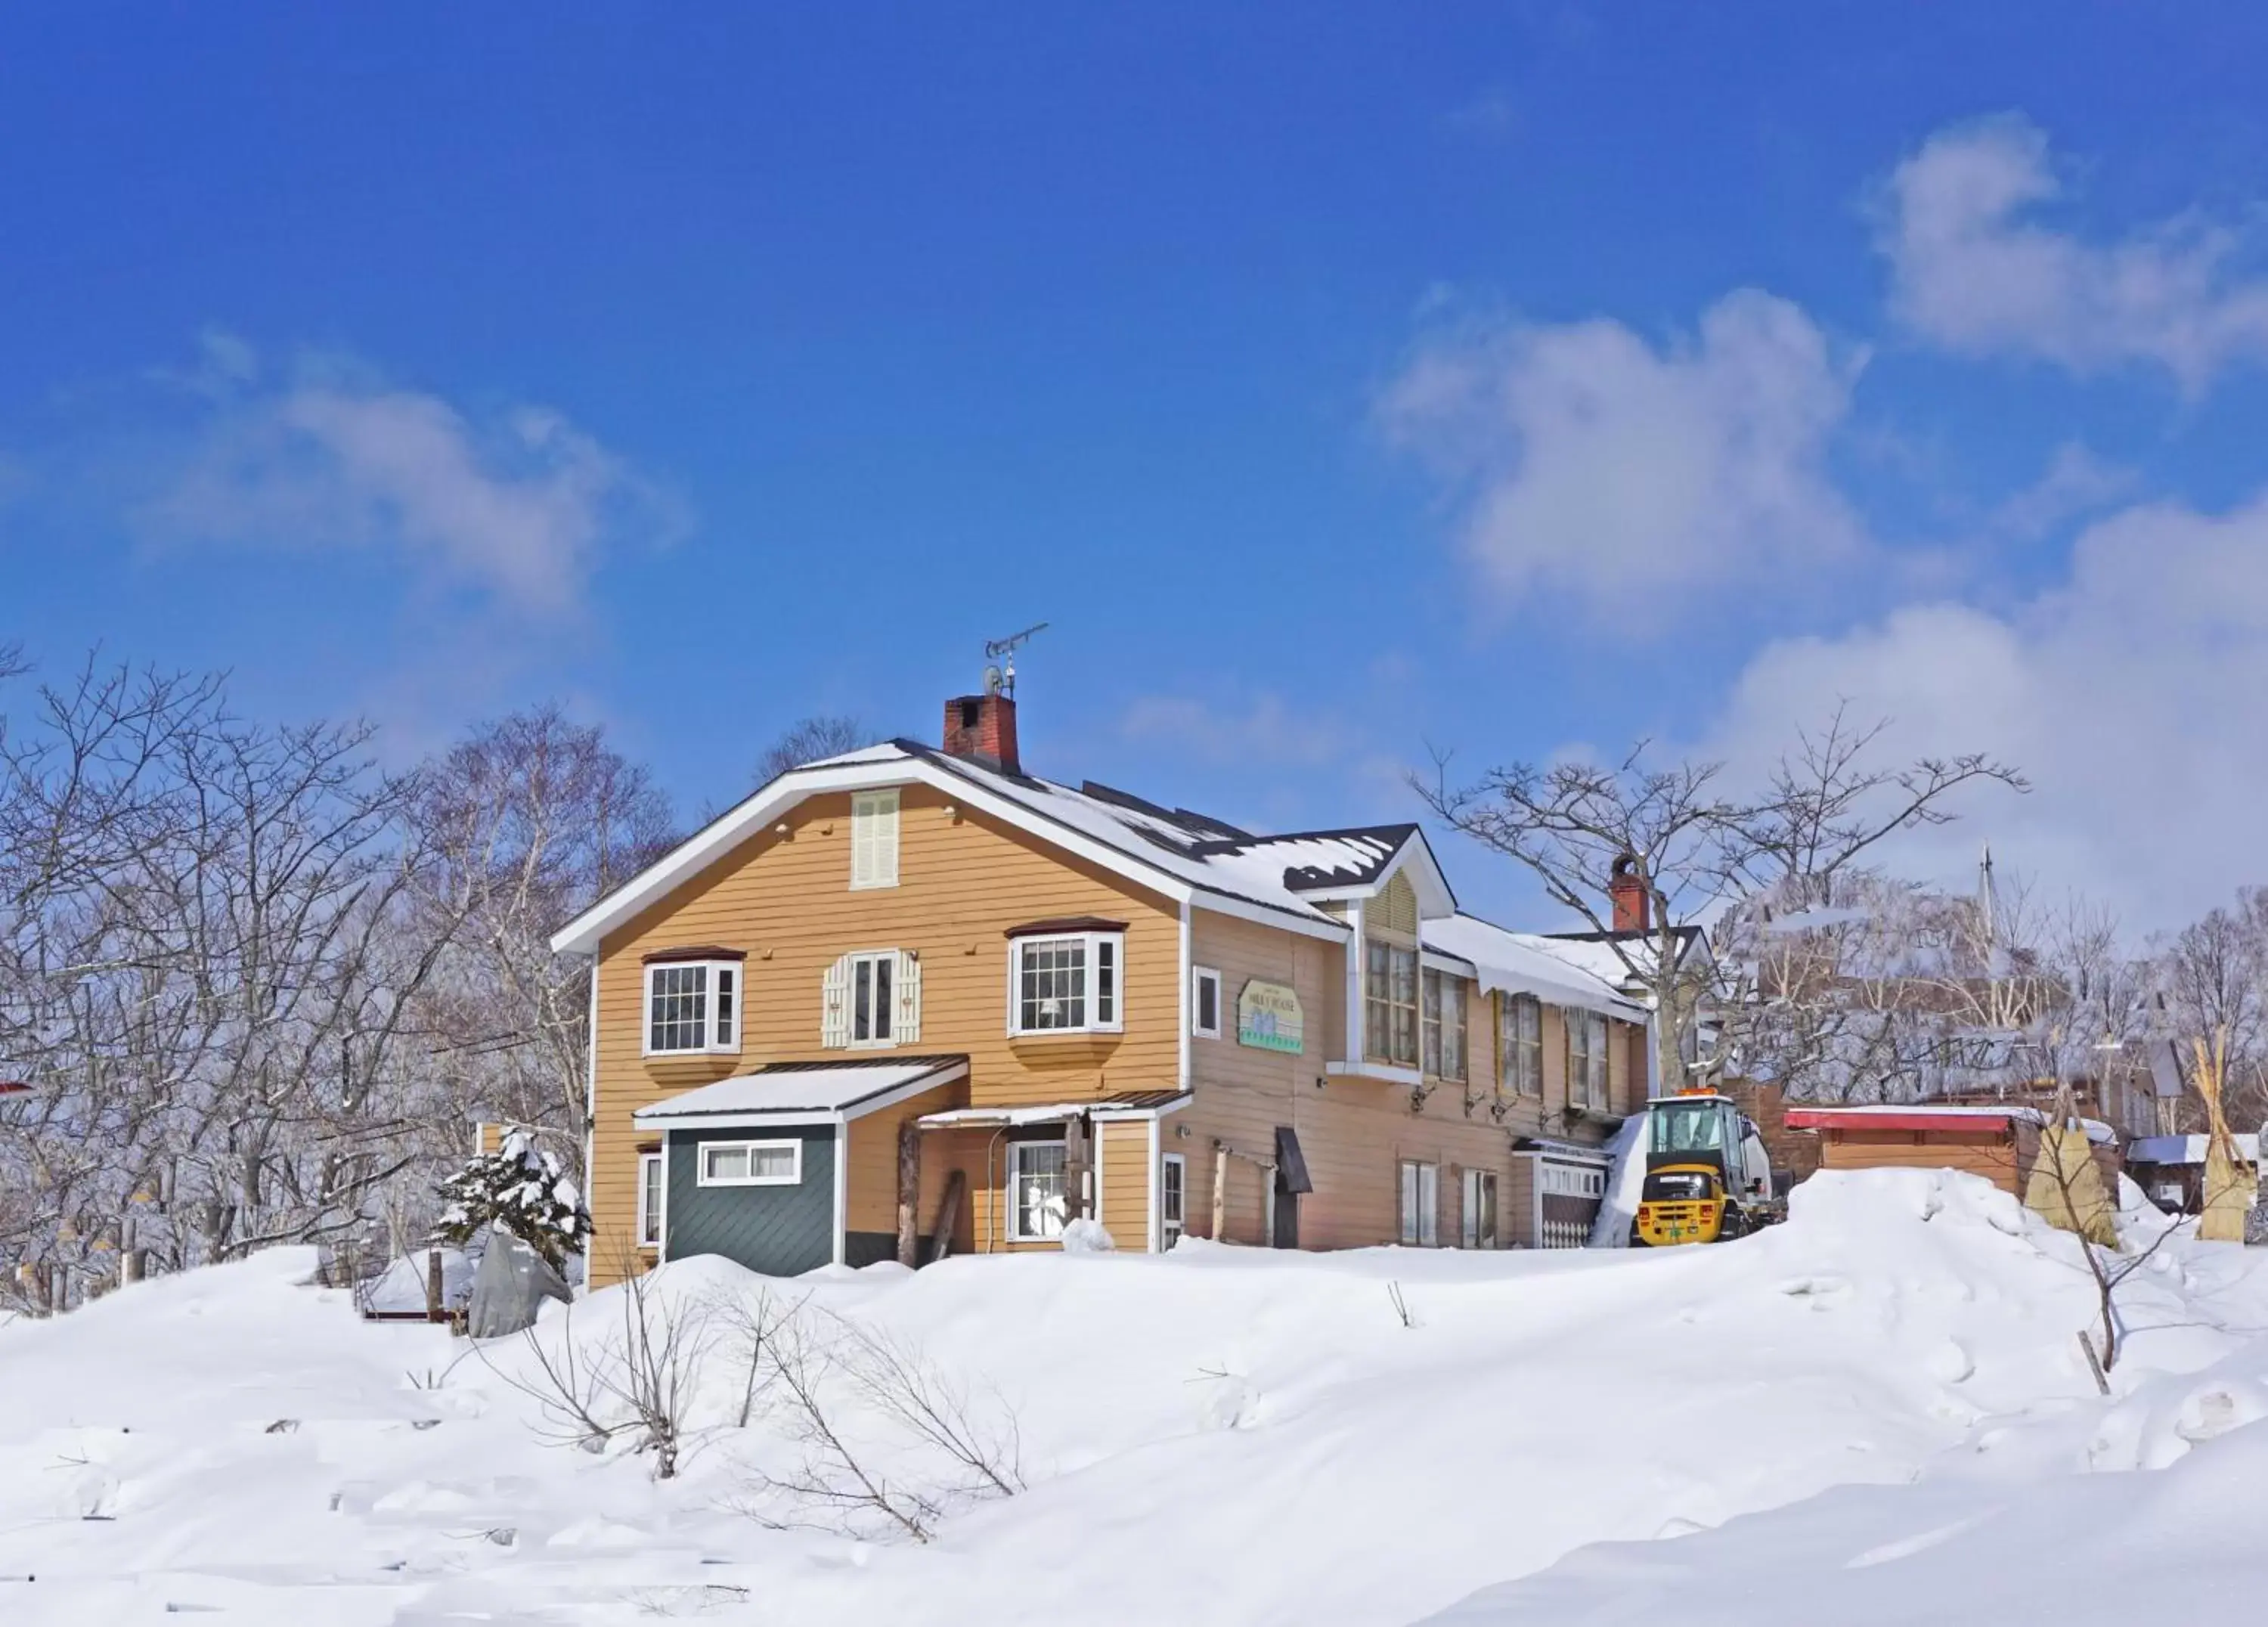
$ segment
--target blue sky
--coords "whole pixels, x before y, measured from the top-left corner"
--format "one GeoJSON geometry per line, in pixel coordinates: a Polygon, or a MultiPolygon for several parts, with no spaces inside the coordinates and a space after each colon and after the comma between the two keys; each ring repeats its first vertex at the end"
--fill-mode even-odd
{"type": "MultiPolygon", "coordinates": [[[[1908,858],[1950,875],[1986,836],[2014,865],[2108,898],[2138,931],[2180,917],[2259,872],[2245,841],[2268,784],[2268,507],[2264,507],[2268,20],[2256,6],[2008,5],[1906,12],[1855,6],[998,6],[595,10],[534,21],[441,9],[22,7],[0,22],[0,625],[54,671],[89,647],[167,666],[229,668],[247,712],[372,716],[406,759],[484,714],[557,696],[653,763],[686,814],[740,794],[765,742],[814,709],[933,737],[942,699],[976,680],[983,637],[1049,621],[1022,667],[1027,761],[1276,828],[1409,815],[1397,773],[1438,740],[1470,765],[1655,739],[1753,770],[1839,697],[1891,719],[1897,749],[2000,751],[2039,783],[1908,858]]],[[[1513,879],[1451,850],[1469,900],[1518,912],[1513,879]]]]}

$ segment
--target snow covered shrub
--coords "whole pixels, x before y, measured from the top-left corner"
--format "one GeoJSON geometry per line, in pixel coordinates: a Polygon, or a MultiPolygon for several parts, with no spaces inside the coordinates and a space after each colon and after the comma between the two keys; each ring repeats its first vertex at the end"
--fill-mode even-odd
{"type": "Polygon", "coordinates": [[[497,1152],[478,1154],[438,1186],[444,1207],[436,1230],[441,1240],[461,1247],[491,1226],[528,1243],[554,1270],[563,1272],[567,1255],[582,1252],[593,1225],[574,1183],[566,1178],[556,1157],[537,1146],[532,1131],[516,1125],[506,1132],[497,1152]]]}

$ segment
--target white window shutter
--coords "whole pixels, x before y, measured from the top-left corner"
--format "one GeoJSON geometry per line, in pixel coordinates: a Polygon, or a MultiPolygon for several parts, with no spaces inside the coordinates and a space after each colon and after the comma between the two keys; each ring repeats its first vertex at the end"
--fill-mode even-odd
{"type": "Polygon", "coordinates": [[[895,796],[878,807],[873,821],[873,880],[876,885],[895,886],[898,878],[899,813],[896,799],[895,796]]]}
{"type": "Polygon", "coordinates": [[[846,955],[839,959],[828,968],[823,976],[823,990],[821,1047],[828,1049],[848,1048],[850,1042],[850,957],[846,955]]]}
{"type": "Polygon", "coordinates": [[[921,968],[919,960],[910,952],[897,951],[894,982],[896,1005],[893,1030],[894,1040],[900,1044],[917,1042],[920,1039],[921,968]]]}

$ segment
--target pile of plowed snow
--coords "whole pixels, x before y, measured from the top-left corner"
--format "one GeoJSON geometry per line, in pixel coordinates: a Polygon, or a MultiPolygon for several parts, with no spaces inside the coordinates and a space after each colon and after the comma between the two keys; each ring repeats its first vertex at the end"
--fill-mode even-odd
{"type": "MultiPolygon", "coordinates": [[[[1971,1177],[1880,1171],[1820,1177],[1799,1189],[1789,1225],[1721,1248],[1543,1254],[1381,1250],[1314,1256],[1186,1244],[1169,1256],[1032,1255],[767,1281],[712,1259],[662,1272],[647,1312],[704,1347],[680,1476],[660,1483],[630,1434],[579,1450],[524,1340],[467,1349],[424,1326],[359,1323],[344,1294],[304,1287],[309,1259],[291,1252],[135,1287],[66,1318],[0,1329],[0,1622],[107,1626],[205,1610],[240,1623],[636,1622],[681,1616],[770,1622],[1408,1623],[1456,1606],[1461,1622],[1624,1620],[1757,1618],[1899,1619],[1824,1606],[1834,1586],[1864,1595],[1896,1571],[1952,1578],[1955,1557],[2019,1542],[2027,1571],[2050,1564],[2026,1498],[2068,1497],[2077,1523],[2178,1496],[2192,1442],[2239,1430],[2263,1405],[2252,1331],[2268,1326],[2268,1282],[2246,1250],[2170,1242],[2124,1291],[2133,1338],[2102,1402],[2075,1338],[2095,1308],[2075,1247],[1971,1177]],[[777,1378],[749,1397],[745,1325],[756,1305],[788,1307],[813,1350],[865,1329],[965,1402],[978,1433],[1017,1439],[1021,1494],[991,1498],[943,1491],[971,1481],[855,1385],[821,1376],[828,1421],[881,1484],[936,1492],[928,1543],[782,1491],[808,1458],[777,1378]],[[1965,1543],[1962,1522],[1994,1499],[2023,1535],[1965,1543]],[[1698,1565],[1727,1585],[1688,1590],[1662,1567],[1698,1565]],[[2087,1474],[2176,1460],[2171,1476],[2087,1474]]],[[[554,1370],[601,1368],[623,1322],[619,1289],[547,1315],[538,1339],[554,1370]]],[[[2098,1546],[2087,1574],[2120,1561],[2098,1546]]]]}

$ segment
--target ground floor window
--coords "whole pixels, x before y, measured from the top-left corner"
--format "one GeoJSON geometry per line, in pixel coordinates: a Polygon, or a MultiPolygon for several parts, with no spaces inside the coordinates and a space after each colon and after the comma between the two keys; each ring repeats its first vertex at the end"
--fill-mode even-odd
{"type": "Polygon", "coordinates": [[[663,1183],[661,1152],[639,1154],[637,1171],[637,1245],[642,1248],[658,1248],[661,1240],[663,1183]]]}
{"type": "Polygon", "coordinates": [[[1494,1248],[1498,1243],[1498,1179],[1494,1172],[1469,1168],[1464,1174],[1461,1242],[1465,1248],[1494,1248]]]}
{"type": "Polygon", "coordinates": [[[1062,1235],[1066,1218],[1066,1148],[1063,1142],[1025,1142],[1011,1144],[1010,1239],[1013,1241],[1051,1240],[1062,1235]]]}
{"type": "Polygon", "coordinates": [[[744,1186],[792,1185],[800,1183],[801,1140],[706,1142],[701,1147],[697,1182],[703,1186],[744,1186]]]}
{"type": "Polygon", "coordinates": [[[1438,1166],[1406,1160],[1400,1164],[1400,1241],[1406,1247],[1437,1247],[1439,1242],[1438,1212],[1439,1209],[1438,1166]]]}
{"type": "Polygon", "coordinates": [[[1160,1176],[1160,1207],[1161,1247],[1169,1250],[1184,1233],[1186,1210],[1186,1160],[1182,1154],[1167,1154],[1163,1157],[1160,1176]]]}

